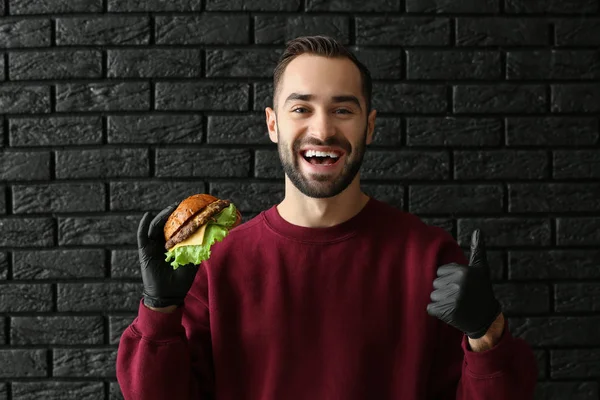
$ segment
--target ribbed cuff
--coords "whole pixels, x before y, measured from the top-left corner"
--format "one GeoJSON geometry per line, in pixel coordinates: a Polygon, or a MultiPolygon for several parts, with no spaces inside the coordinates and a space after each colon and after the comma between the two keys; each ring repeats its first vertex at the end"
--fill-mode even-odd
{"type": "Polygon", "coordinates": [[[465,361],[467,365],[467,369],[475,375],[491,375],[503,371],[510,359],[515,357],[513,353],[516,348],[514,347],[515,341],[508,328],[508,322],[505,321],[504,330],[498,342],[493,348],[480,352],[475,352],[470,349],[467,335],[463,336],[462,346],[465,356],[465,361]]]}
{"type": "Polygon", "coordinates": [[[133,326],[134,330],[143,337],[152,340],[157,340],[161,341],[175,339],[186,331],[182,325],[182,307],[178,307],[171,313],[162,313],[158,311],[154,311],[145,306],[141,299],[138,310],[138,315],[133,326]]]}

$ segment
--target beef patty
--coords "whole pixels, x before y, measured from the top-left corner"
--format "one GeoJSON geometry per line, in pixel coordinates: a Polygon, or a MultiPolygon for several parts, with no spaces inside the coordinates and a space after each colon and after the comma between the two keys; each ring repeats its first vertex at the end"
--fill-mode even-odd
{"type": "Polygon", "coordinates": [[[194,233],[203,225],[207,223],[214,216],[230,205],[230,201],[226,200],[217,200],[207,206],[198,213],[192,217],[178,229],[174,235],[166,242],[165,247],[168,250],[190,237],[194,233]]]}

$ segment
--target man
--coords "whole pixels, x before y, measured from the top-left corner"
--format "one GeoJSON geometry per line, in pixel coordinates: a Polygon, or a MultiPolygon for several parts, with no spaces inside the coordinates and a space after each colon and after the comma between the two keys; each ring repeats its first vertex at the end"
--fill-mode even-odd
{"type": "Polygon", "coordinates": [[[372,142],[376,113],[371,107],[371,81],[369,71],[331,37],[303,37],[290,42],[275,71],[273,108],[266,108],[266,120],[271,140],[276,143],[285,174],[285,199],[234,230],[223,241],[213,246],[211,258],[198,267],[189,265],[173,270],[164,260],[162,236],[164,222],[176,205],[169,206],[153,219],[146,213],[137,232],[145,293],[136,319],[121,337],[117,363],[117,376],[125,399],[249,399],[256,400],[453,399],[468,400],[532,399],[537,373],[533,352],[523,340],[512,337],[493,293],[481,232],[474,232],[470,262],[455,242],[444,230],[426,225],[417,218],[362,193],[358,173],[367,145],[372,142]]]}

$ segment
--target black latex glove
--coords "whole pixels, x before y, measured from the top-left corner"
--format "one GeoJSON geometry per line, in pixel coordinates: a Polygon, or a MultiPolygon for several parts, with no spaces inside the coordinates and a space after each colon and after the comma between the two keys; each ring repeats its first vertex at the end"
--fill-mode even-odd
{"type": "Polygon", "coordinates": [[[164,226],[169,216],[176,208],[180,202],[176,202],[159,212],[154,218],[148,213],[144,214],[139,224],[137,233],[138,249],[143,285],[143,297],[145,305],[158,308],[174,305],[181,305],[194,280],[198,267],[192,264],[179,267],[175,270],[165,259],[165,253],[164,226]]]}
{"type": "Polygon", "coordinates": [[[437,271],[437,277],[433,283],[434,289],[430,296],[432,301],[427,307],[428,314],[434,316],[465,333],[469,338],[476,339],[482,337],[501,312],[500,304],[494,296],[485,249],[483,234],[477,228],[472,235],[470,260],[468,266],[453,263],[441,266],[437,271]]]}

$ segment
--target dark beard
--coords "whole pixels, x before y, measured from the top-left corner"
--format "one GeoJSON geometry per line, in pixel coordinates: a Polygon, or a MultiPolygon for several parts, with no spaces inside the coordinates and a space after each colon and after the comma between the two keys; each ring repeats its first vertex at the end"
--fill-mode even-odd
{"type": "Polygon", "coordinates": [[[311,139],[304,141],[297,139],[292,146],[292,154],[289,154],[289,148],[286,143],[281,142],[279,134],[279,128],[277,125],[278,145],[278,151],[281,163],[285,173],[296,188],[307,197],[316,198],[327,198],[336,196],[348,187],[355,178],[361,167],[366,148],[367,132],[367,127],[365,127],[363,138],[359,145],[353,150],[348,142],[333,136],[322,142],[316,139],[311,139]],[[305,145],[326,146],[337,146],[343,148],[346,152],[346,160],[340,175],[332,179],[329,175],[312,175],[312,179],[309,180],[301,174],[299,165],[301,156],[299,153],[300,148],[305,145]]]}

